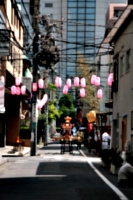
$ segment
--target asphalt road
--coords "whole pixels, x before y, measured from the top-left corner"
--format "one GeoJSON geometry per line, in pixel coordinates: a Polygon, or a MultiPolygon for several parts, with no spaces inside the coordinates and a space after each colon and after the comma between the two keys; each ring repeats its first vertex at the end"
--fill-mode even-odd
{"type": "Polygon", "coordinates": [[[98,164],[101,158],[91,157],[87,157],[83,156],[82,151],[78,151],[75,145],[74,150],[72,155],[70,155],[67,148],[65,154],[60,154],[60,144],[51,144],[37,151],[37,156],[29,156],[14,158],[9,158],[8,162],[0,167],[0,200],[44,200],[83,200],[116,200],[121,199],[125,200],[133,198],[126,198],[123,193],[119,193],[119,191],[114,184],[114,189],[110,187],[110,183],[106,182],[106,176],[105,180],[98,173],[95,168],[98,164]]]}

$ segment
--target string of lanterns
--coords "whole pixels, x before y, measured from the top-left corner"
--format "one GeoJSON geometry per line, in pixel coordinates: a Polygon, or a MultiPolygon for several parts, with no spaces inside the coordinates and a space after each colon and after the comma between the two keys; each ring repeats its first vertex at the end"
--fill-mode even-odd
{"type": "MultiPolygon", "coordinates": [[[[26,86],[22,84],[20,88],[21,81],[21,77],[16,77],[15,80],[15,85],[11,86],[11,94],[14,95],[21,95],[19,94],[25,95],[26,91],[26,86]]],[[[79,87],[79,83],[81,85],[80,92],[80,94],[81,98],[85,97],[85,92],[86,82],[85,78],[81,78],[81,80],[80,81],[79,77],[75,77],[74,80],[74,85],[75,87],[79,87]]],[[[39,89],[43,89],[44,85],[44,83],[43,79],[39,79],[38,82],[39,83],[33,82],[32,86],[32,90],[33,92],[37,92],[39,87],[39,89]]],[[[42,100],[37,99],[38,106],[38,110],[39,110],[47,103],[48,99],[48,95],[46,94],[45,93],[42,99],[42,100]]],[[[97,76],[93,74],[91,78],[91,84],[96,86],[99,87],[100,85],[100,77],[97,76]]],[[[64,85],[63,90],[63,94],[67,94],[69,89],[70,88],[72,83],[70,78],[69,77],[66,81],[66,85],[64,85]]],[[[62,82],[61,77],[57,76],[55,79],[55,84],[57,88],[61,88],[62,84],[62,82]]],[[[113,78],[113,73],[110,73],[107,80],[108,86],[112,86],[113,78]]],[[[102,97],[102,89],[98,88],[97,92],[97,96],[100,100],[102,97]]],[[[1,76],[1,80],[4,84],[4,78],[5,77],[1,76]]],[[[32,92],[31,94],[31,99],[32,97],[32,92]]]]}
{"type": "MultiPolygon", "coordinates": [[[[19,94],[25,95],[26,91],[26,87],[25,85],[21,85],[21,86],[20,88],[21,81],[21,77],[15,77],[15,85],[12,85],[11,88],[11,94],[14,95],[21,95],[19,94]]],[[[33,92],[37,92],[39,87],[39,89],[43,89],[44,85],[44,83],[43,79],[39,79],[38,82],[39,83],[33,82],[32,86],[32,90],[33,92]]],[[[47,103],[48,99],[48,95],[46,94],[45,93],[43,97],[40,101],[40,99],[37,99],[38,109],[39,110],[47,103]]],[[[32,92],[30,97],[31,99],[32,97],[32,92]]]]}
{"type": "MultiPolygon", "coordinates": [[[[85,97],[85,90],[86,82],[85,78],[81,78],[81,79],[80,81],[79,77],[75,77],[74,80],[74,86],[77,87],[79,86],[79,82],[80,84],[81,82],[80,95],[82,98],[85,97]]],[[[97,76],[93,74],[91,78],[91,84],[96,86],[97,87],[101,86],[100,85],[100,77],[97,76]]],[[[63,90],[63,94],[67,94],[68,92],[68,90],[71,86],[71,80],[69,77],[66,81],[66,85],[64,85],[63,90]]],[[[57,88],[61,88],[62,82],[61,77],[57,76],[55,79],[55,84],[57,88]]],[[[112,86],[113,78],[113,73],[110,73],[108,77],[108,86],[112,86]]],[[[97,91],[97,96],[100,100],[102,97],[102,89],[98,88],[97,91]]]]}
{"type": "MultiPolygon", "coordinates": [[[[79,86],[79,81],[81,83],[80,94],[80,95],[82,98],[85,97],[85,90],[86,82],[85,78],[81,78],[81,80],[79,80],[79,77],[75,77],[74,80],[74,86],[77,87],[79,86]]],[[[71,80],[69,77],[66,81],[66,85],[64,85],[63,90],[63,94],[67,94],[69,89],[71,86],[71,80]]],[[[57,76],[55,79],[55,84],[57,88],[60,88],[62,84],[62,82],[61,77],[57,76]]]]}

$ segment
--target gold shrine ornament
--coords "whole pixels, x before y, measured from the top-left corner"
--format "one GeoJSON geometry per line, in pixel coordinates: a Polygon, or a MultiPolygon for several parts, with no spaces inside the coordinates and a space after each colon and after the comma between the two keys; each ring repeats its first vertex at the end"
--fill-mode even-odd
{"type": "Polygon", "coordinates": [[[94,111],[90,111],[90,112],[86,114],[87,119],[89,123],[92,123],[96,121],[96,112],[94,111]]]}
{"type": "Polygon", "coordinates": [[[65,123],[70,123],[70,122],[72,118],[68,116],[63,119],[65,119],[65,123]]]}

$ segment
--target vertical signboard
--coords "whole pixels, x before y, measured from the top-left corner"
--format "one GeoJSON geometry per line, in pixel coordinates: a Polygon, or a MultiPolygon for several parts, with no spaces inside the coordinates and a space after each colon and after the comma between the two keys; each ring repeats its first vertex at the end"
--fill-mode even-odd
{"type": "Polygon", "coordinates": [[[38,114],[37,103],[33,103],[32,106],[32,121],[33,125],[37,126],[38,114]]]}
{"type": "Polygon", "coordinates": [[[53,102],[54,102],[55,94],[55,92],[51,90],[50,91],[50,101],[53,102]]]}

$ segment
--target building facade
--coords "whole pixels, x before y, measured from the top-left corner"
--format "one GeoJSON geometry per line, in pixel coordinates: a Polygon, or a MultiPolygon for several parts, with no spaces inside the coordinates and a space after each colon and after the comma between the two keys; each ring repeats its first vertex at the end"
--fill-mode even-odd
{"type": "MultiPolygon", "coordinates": [[[[0,3],[0,12],[3,20],[4,17],[4,23],[2,29],[0,29],[0,34],[2,34],[2,31],[8,32],[9,31],[10,33],[8,37],[6,37],[6,40],[9,45],[8,47],[9,53],[2,55],[0,52],[1,66],[1,76],[4,76],[5,82],[4,81],[5,89],[4,102],[5,108],[5,112],[0,114],[0,127],[1,131],[0,136],[0,146],[11,145],[13,145],[14,141],[15,141],[17,136],[19,136],[20,120],[21,107],[20,106],[21,97],[16,95],[11,95],[11,86],[15,84],[15,77],[20,76],[22,79],[23,67],[22,57],[23,53],[22,51],[23,43],[23,26],[20,13],[19,13],[14,1],[12,0],[7,0],[0,3]]],[[[5,45],[1,45],[1,49],[5,50],[5,45]]]]}
{"type": "Polygon", "coordinates": [[[132,61],[132,36],[131,32],[133,24],[133,19],[132,21],[133,13],[132,14],[133,5],[129,4],[119,18],[111,30],[106,37],[104,41],[105,44],[109,44],[113,46],[114,50],[113,61],[113,68],[114,80],[112,85],[113,99],[113,120],[112,124],[113,128],[112,133],[112,147],[117,148],[122,151],[129,151],[133,152],[133,141],[132,137],[133,133],[133,129],[132,124],[133,126],[132,115],[133,117],[132,110],[133,110],[132,101],[133,97],[132,92],[132,86],[133,88],[132,79],[133,72],[132,61]]]}

